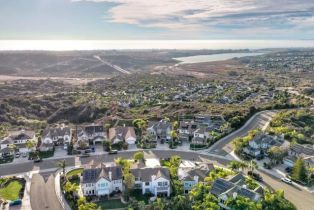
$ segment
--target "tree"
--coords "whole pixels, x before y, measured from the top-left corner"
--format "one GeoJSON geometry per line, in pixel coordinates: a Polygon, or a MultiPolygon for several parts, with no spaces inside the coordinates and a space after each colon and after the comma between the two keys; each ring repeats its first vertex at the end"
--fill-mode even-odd
{"type": "Polygon", "coordinates": [[[295,163],[293,167],[291,177],[296,180],[304,182],[307,182],[308,174],[307,170],[305,166],[304,160],[302,158],[298,158],[295,163]]]}
{"type": "Polygon", "coordinates": [[[64,191],[68,194],[73,198],[75,193],[77,193],[78,189],[78,187],[75,183],[67,182],[66,183],[64,186],[64,191]]]}
{"type": "Polygon", "coordinates": [[[147,122],[145,120],[141,119],[136,119],[134,120],[133,120],[132,124],[133,124],[136,129],[137,127],[137,129],[140,133],[141,140],[142,140],[145,128],[147,127],[147,122]]]}
{"type": "Polygon", "coordinates": [[[164,199],[158,198],[153,202],[152,207],[151,209],[154,210],[162,210],[166,209],[166,203],[164,199]]]}
{"type": "Polygon", "coordinates": [[[101,208],[100,207],[96,207],[98,206],[94,203],[86,202],[86,198],[84,197],[80,197],[77,202],[78,210],[101,210],[101,208]]]}
{"type": "Polygon", "coordinates": [[[255,202],[251,200],[248,198],[240,196],[238,196],[235,198],[231,197],[227,199],[226,204],[226,206],[230,207],[233,210],[262,210],[262,204],[258,202],[255,202]]]}
{"type": "Polygon", "coordinates": [[[61,160],[57,162],[57,165],[59,169],[62,169],[62,173],[64,177],[66,177],[65,174],[66,163],[65,159],[63,160],[61,160]]]}
{"type": "Polygon", "coordinates": [[[271,147],[268,151],[268,157],[270,158],[271,162],[276,162],[274,163],[280,162],[282,161],[285,155],[285,151],[281,149],[281,148],[277,146],[275,146],[271,147]]]}
{"type": "Polygon", "coordinates": [[[129,195],[130,191],[133,187],[135,182],[135,179],[134,175],[128,172],[126,173],[124,173],[124,181],[123,179],[125,187],[124,196],[127,202],[129,199],[129,195]]]}
{"type": "Polygon", "coordinates": [[[189,200],[186,196],[180,195],[178,195],[174,197],[171,200],[171,209],[174,210],[189,210],[191,209],[191,205],[189,200]]]}
{"type": "Polygon", "coordinates": [[[244,170],[242,169],[247,168],[247,164],[244,162],[236,161],[234,160],[230,162],[228,166],[231,170],[236,171],[241,170],[239,169],[244,170]]]}
{"type": "Polygon", "coordinates": [[[141,210],[145,208],[145,202],[143,201],[132,200],[130,204],[128,206],[128,210],[141,210]]]}
{"type": "Polygon", "coordinates": [[[264,197],[262,204],[263,210],[296,210],[296,207],[290,202],[284,198],[284,194],[283,190],[279,190],[273,193],[272,194],[269,190],[265,190],[264,197]]]}
{"type": "Polygon", "coordinates": [[[173,129],[173,130],[177,130],[179,126],[179,125],[178,121],[174,121],[172,125],[173,129]]]}
{"type": "Polygon", "coordinates": [[[174,141],[175,140],[178,138],[178,135],[176,131],[174,130],[172,130],[171,133],[171,137],[174,141]]]}
{"type": "Polygon", "coordinates": [[[26,143],[26,148],[27,146],[28,150],[33,150],[33,149],[35,146],[35,141],[31,140],[28,140],[26,143]]]}
{"type": "Polygon", "coordinates": [[[134,153],[133,158],[133,159],[137,161],[141,161],[144,160],[144,153],[145,152],[142,151],[134,153]]]}
{"type": "Polygon", "coordinates": [[[203,183],[199,183],[195,185],[194,185],[192,189],[189,193],[189,199],[191,204],[190,204],[193,210],[200,210],[207,209],[216,210],[220,210],[220,206],[218,204],[217,198],[211,194],[210,193],[210,186],[203,183]]]}

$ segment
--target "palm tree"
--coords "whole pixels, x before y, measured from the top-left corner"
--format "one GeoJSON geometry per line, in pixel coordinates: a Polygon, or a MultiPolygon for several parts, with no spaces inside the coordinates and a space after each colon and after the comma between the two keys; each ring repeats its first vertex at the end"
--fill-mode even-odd
{"type": "Polygon", "coordinates": [[[63,160],[61,160],[57,162],[57,165],[59,169],[62,169],[62,173],[64,177],[66,177],[65,174],[66,163],[65,159],[63,160]]]}

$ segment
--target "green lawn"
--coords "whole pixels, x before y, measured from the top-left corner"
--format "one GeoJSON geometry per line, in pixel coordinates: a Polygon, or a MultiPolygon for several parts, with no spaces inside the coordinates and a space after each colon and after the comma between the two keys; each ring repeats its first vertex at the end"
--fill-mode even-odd
{"type": "Polygon", "coordinates": [[[0,188],[0,198],[7,200],[15,200],[19,198],[19,193],[22,187],[22,184],[18,181],[12,181],[4,188],[0,188]]]}
{"type": "Polygon", "coordinates": [[[127,204],[123,204],[120,199],[116,199],[112,200],[108,200],[97,202],[95,203],[104,210],[105,209],[109,209],[124,208],[128,205],[127,204]]]}
{"type": "Polygon", "coordinates": [[[83,168],[79,168],[72,170],[67,173],[66,174],[67,179],[68,178],[74,175],[79,175],[83,172],[83,168]]]}

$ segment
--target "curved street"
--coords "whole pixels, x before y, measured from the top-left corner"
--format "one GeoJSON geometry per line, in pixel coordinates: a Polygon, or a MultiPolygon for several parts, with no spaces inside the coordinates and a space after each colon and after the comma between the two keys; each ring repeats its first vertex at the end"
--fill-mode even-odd
{"type": "MultiPolygon", "coordinates": [[[[96,154],[85,158],[70,156],[63,158],[55,158],[47,159],[40,163],[36,163],[30,162],[10,164],[0,165],[0,176],[16,174],[21,174],[32,171],[33,176],[31,190],[31,205],[34,210],[47,209],[57,209],[61,208],[54,190],[53,174],[57,170],[56,163],[58,160],[65,159],[68,167],[88,164],[92,161],[97,163],[104,162],[111,162],[118,157],[131,158],[136,151],[122,151],[116,155],[100,154],[96,154]]],[[[232,140],[238,137],[245,136],[249,130],[266,127],[276,112],[274,111],[264,111],[256,114],[242,127],[238,130],[225,137],[216,143],[210,148],[208,150],[195,152],[193,151],[185,151],[166,149],[168,150],[160,150],[156,149],[152,150],[144,150],[145,154],[145,158],[165,158],[170,157],[173,155],[178,155],[182,157],[182,159],[196,161],[209,161],[221,166],[226,166],[233,158],[229,154],[232,150],[232,140]]],[[[280,181],[280,179],[260,171],[264,181],[264,184],[274,189],[283,189],[287,198],[296,205],[299,210],[306,210],[313,209],[314,203],[313,195],[305,190],[293,185],[288,185],[280,181]]]]}

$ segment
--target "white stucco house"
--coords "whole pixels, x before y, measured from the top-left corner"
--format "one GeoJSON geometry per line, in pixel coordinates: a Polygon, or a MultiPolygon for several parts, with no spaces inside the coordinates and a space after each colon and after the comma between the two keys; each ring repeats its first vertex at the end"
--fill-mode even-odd
{"type": "Polygon", "coordinates": [[[48,127],[44,130],[41,141],[40,149],[41,151],[45,151],[53,149],[54,146],[59,145],[69,145],[71,141],[72,137],[72,132],[71,128],[63,125],[55,127],[48,127]]]}

